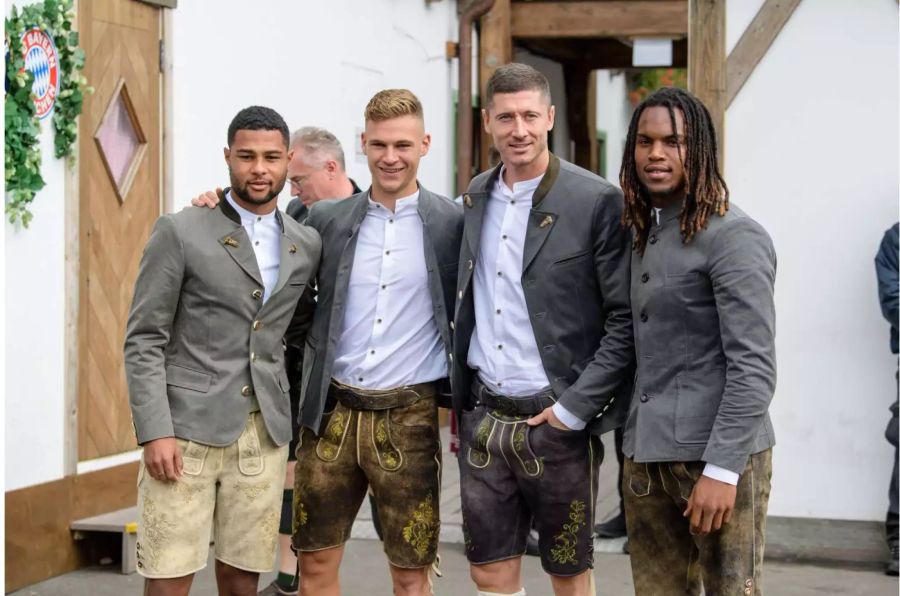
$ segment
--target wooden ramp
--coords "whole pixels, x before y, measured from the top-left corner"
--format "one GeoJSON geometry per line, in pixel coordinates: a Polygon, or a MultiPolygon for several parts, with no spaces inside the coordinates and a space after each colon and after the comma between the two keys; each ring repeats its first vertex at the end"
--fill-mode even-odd
{"type": "Polygon", "coordinates": [[[136,543],[137,521],[137,507],[135,506],[104,514],[75,521],[71,525],[76,540],[84,539],[89,532],[121,533],[122,544],[121,549],[121,571],[124,575],[136,572],[136,543]]]}

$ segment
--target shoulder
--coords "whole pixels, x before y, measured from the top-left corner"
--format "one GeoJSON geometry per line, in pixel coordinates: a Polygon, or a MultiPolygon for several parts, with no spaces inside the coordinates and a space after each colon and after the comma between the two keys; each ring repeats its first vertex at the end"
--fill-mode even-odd
{"type": "Polygon", "coordinates": [[[429,207],[443,216],[455,219],[457,218],[461,219],[463,214],[462,205],[453,200],[441,195],[432,192],[420,186],[420,200],[429,203],[429,207]]]}
{"type": "Polygon", "coordinates": [[[565,160],[559,159],[560,164],[558,180],[568,184],[589,189],[598,193],[598,195],[614,195],[621,194],[621,191],[607,180],[592,172],[565,160]]]}
{"type": "Polygon", "coordinates": [[[356,205],[361,201],[366,200],[365,195],[365,190],[348,198],[342,199],[329,199],[321,200],[315,203],[309,208],[307,221],[307,225],[315,227],[326,224],[332,220],[351,213],[356,205]]]}
{"type": "Polygon", "coordinates": [[[736,205],[732,203],[724,216],[713,215],[710,219],[707,229],[696,236],[701,240],[706,236],[710,244],[719,252],[724,251],[724,247],[730,247],[727,253],[735,249],[750,250],[760,250],[767,254],[774,259],[774,247],[771,237],[765,228],[758,222],[736,205]]]}
{"type": "Polygon", "coordinates": [[[474,192],[489,191],[490,189],[486,187],[500,166],[499,165],[478,174],[470,181],[467,192],[474,192]]]}

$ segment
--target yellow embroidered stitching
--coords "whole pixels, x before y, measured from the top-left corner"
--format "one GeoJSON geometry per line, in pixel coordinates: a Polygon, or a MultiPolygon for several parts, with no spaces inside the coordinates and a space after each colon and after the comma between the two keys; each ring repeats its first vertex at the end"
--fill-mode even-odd
{"type": "Polygon", "coordinates": [[[585,525],[586,509],[584,501],[580,500],[575,500],[570,504],[569,523],[563,525],[563,531],[555,535],[553,539],[556,545],[551,548],[551,559],[558,564],[577,564],[576,551],[576,547],[578,543],[577,532],[585,525]]]}
{"type": "Polygon", "coordinates": [[[432,545],[437,525],[434,510],[432,493],[429,492],[425,500],[420,503],[413,515],[403,530],[403,537],[405,541],[411,545],[418,556],[420,560],[425,558],[429,551],[432,545]]]}

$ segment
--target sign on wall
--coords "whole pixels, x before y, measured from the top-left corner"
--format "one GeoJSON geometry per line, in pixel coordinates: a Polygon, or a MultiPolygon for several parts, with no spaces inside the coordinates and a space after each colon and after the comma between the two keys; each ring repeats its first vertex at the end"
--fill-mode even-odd
{"type": "Polygon", "coordinates": [[[31,72],[34,76],[32,89],[37,118],[45,119],[52,111],[59,93],[60,84],[58,52],[52,37],[40,28],[36,27],[25,31],[22,37],[23,54],[25,62],[25,69],[31,72]]]}

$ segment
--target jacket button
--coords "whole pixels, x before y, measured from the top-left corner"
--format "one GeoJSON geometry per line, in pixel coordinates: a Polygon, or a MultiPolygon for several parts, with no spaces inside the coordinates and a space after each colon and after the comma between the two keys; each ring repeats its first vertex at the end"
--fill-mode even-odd
{"type": "Polygon", "coordinates": [[[255,331],[260,329],[263,325],[261,321],[257,320],[255,321],[254,321],[252,325],[252,329],[255,331]]]}
{"type": "Polygon", "coordinates": [[[640,321],[643,322],[647,322],[648,320],[648,316],[645,311],[640,314],[640,321]]]}
{"type": "Polygon", "coordinates": [[[455,330],[455,326],[454,321],[450,321],[449,326],[451,331],[454,330],[455,330]]]}
{"type": "Polygon", "coordinates": [[[258,289],[254,289],[251,293],[252,298],[257,300],[261,298],[262,296],[262,291],[258,289]]]}
{"type": "Polygon", "coordinates": [[[651,235],[649,238],[649,243],[651,244],[655,244],[657,241],[657,236],[655,235],[651,235]]]}
{"type": "Polygon", "coordinates": [[[464,292],[460,291],[458,293],[458,298],[461,299],[463,298],[463,293],[464,292]]]}
{"type": "Polygon", "coordinates": [[[469,271],[473,270],[474,263],[473,265],[473,260],[469,259],[467,262],[467,267],[469,271]]]}
{"type": "Polygon", "coordinates": [[[645,272],[645,273],[642,274],[641,279],[642,282],[645,283],[649,280],[649,274],[645,272]]]}
{"type": "Polygon", "coordinates": [[[646,394],[642,394],[640,397],[640,401],[643,403],[644,403],[648,402],[649,398],[650,397],[646,394]]]}
{"type": "Polygon", "coordinates": [[[241,390],[241,394],[246,397],[252,396],[253,395],[253,391],[252,387],[248,386],[244,386],[241,390]]]}
{"type": "Polygon", "coordinates": [[[253,352],[251,352],[250,356],[250,360],[251,362],[255,362],[257,359],[257,355],[253,352]]]}

